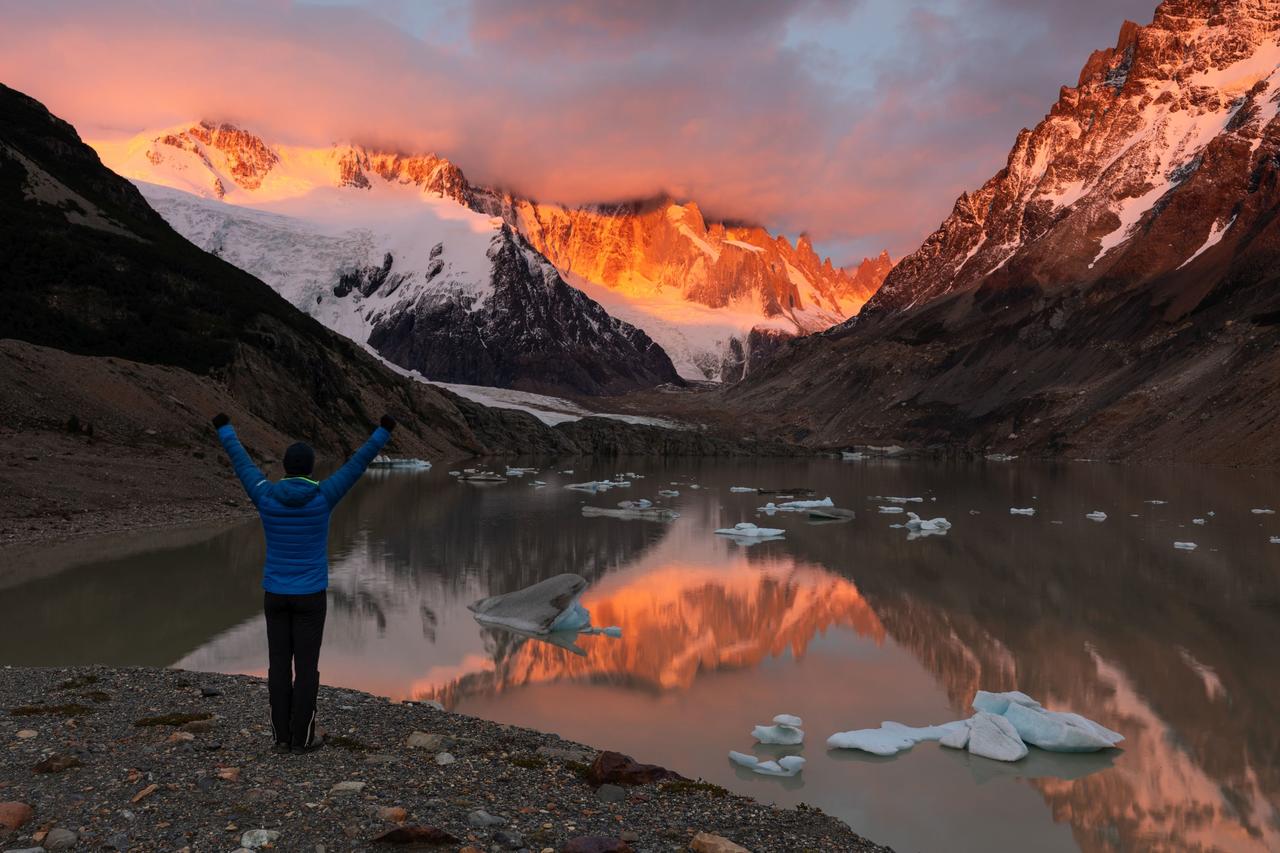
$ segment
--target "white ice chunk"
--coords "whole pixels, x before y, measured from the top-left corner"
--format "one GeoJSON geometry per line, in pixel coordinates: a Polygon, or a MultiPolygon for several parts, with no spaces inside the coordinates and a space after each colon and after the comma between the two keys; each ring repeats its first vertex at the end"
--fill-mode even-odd
{"type": "Polygon", "coordinates": [[[950,529],[952,525],[947,519],[940,517],[929,519],[921,519],[915,512],[907,512],[908,520],[905,526],[912,531],[932,532],[945,531],[950,529]]]}
{"type": "Polygon", "coordinates": [[[923,503],[923,497],[909,497],[885,496],[882,500],[895,504],[918,503],[923,503]]]}
{"type": "Polygon", "coordinates": [[[994,693],[982,690],[978,690],[972,703],[974,711],[1003,715],[1011,704],[1019,704],[1029,707],[1038,708],[1042,707],[1036,700],[1026,694],[1019,691],[1011,691],[1000,693],[994,693]]]}
{"type": "Polygon", "coordinates": [[[760,527],[750,522],[741,522],[736,524],[731,528],[725,528],[714,530],[718,534],[739,537],[766,537],[781,536],[785,534],[785,530],[781,529],[760,527]]]}
{"type": "Polygon", "coordinates": [[[1009,512],[1012,515],[1034,516],[1036,512],[1035,508],[1010,508],[1009,512]]]}
{"type": "Polygon", "coordinates": [[[752,737],[761,743],[781,745],[798,745],[804,741],[804,733],[799,727],[786,724],[777,724],[772,726],[756,725],[752,731],[752,737]]]}
{"type": "Polygon", "coordinates": [[[624,509],[646,509],[653,506],[652,501],[643,498],[635,500],[626,500],[618,502],[617,507],[624,509]]]}
{"type": "Polygon", "coordinates": [[[753,487],[732,486],[728,491],[735,493],[754,493],[758,490],[753,487]]]}
{"type": "Polygon", "coordinates": [[[1275,514],[1275,510],[1268,508],[1253,508],[1250,513],[1257,514],[1275,514]]]}
{"type": "Polygon", "coordinates": [[[898,514],[904,512],[904,509],[900,506],[879,506],[878,508],[880,513],[885,514],[898,514]]]}
{"type": "Polygon", "coordinates": [[[1192,523],[1198,525],[1203,525],[1207,524],[1207,518],[1192,518],[1192,523]]]}
{"type": "Polygon", "coordinates": [[[968,720],[964,720],[961,726],[956,727],[939,739],[940,745],[946,747],[954,749],[965,749],[968,744],[970,736],[970,724],[968,720]]]}
{"type": "Polygon", "coordinates": [[[1194,550],[1198,547],[1196,542],[1175,541],[1173,544],[1174,548],[1181,550],[1185,550],[1189,551],[1194,550]]]}
{"type": "Polygon", "coordinates": [[[1024,758],[1028,751],[1025,744],[1012,724],[1004,717],[994,714],[980,711],[969,722],[968,750],[971,754],[996,760],[1011,762],[1024,758]]]}
{"type": "Polygon", "coordinates": [[[1107,514],[1102,511],[1095,510],[1086,514],[1086,518],[1092,521],[1099,522],[1105,521],[1107,518],[1107,514]]]}
{"type": "Polygon", "coordinates": [[[678,497],[680,494],[680,492],[676,490],[663,489],[665,490],[659,490],[657,494],[661,497],[668,497],[666,498],[678,497]]]}
{"type": "Polygon", "coordinates": [[[799,727],[803,724],[801,718],[797,716],[789,714],[779,714],[772,719],[775,724],[795,727],[799,727]]]}
{"type": "Polygon", "coordinates": [[[1047,750],[1059,752],[1090,752],[1112,747],[1124,739],[1121,735],[1077,714],[1066,712],[1058,712],[1012,703],[1003,716],[1014,728],[1023,741],[1047,750]]]}
{"type": "Polygon", "coordinates": [[[857,749],[879,755],[893,755],[922,741],[937,740],[967,725],[966,721],[957,721],[935,726],[913,727],[891,721],[884,721],[879,728],[855,730],[835,733],[827,739],[828,748],[857,749]]]}
{"type": "Polygon", "coordinates": [[[1168,502],[1164,500],[1155,499],[1150,500],[1146,500],[1145,503],[1152,505],[1164,505],[1168,502]]]}
{"type": "Polygon", "coordinates": [[[762,761],[754,756],[730,750],[729,757],[731,761],[763,775],[784,776],[794,776],[802,770],[806,760],[800,756],[784,756],[776,760],[770,760],[762,761]]]}
{"type": "Polygon", "coordinates": [[[1270,544],[1280,544],[1280,536],[1271,536],[1270,539],[1270,544]]]}

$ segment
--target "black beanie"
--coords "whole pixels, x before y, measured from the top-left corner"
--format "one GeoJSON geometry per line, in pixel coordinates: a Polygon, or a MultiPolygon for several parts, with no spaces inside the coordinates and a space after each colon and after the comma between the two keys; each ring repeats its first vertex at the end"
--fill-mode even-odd
{"type": "Polygon", "coordinates": [[[286,474],[293,476],[307,476],[311,474],[314,468],[315,454],[311,446],[303,442],[296,442],[288,447],[283,458],[283,463],[286,474]]]}

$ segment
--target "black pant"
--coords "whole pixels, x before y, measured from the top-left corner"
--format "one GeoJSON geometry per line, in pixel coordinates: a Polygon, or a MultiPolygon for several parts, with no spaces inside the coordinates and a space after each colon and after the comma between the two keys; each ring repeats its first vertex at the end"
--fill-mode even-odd
{"type": "Polygon", "coordinates": [[[264,592],[264,608],[267,630],[269,657],[268,683],[273,733],[277,743],[287,743],[294,747],[304,747],[311,744],[315,730],[316,702],[319,684],[318,662],[327,608],[326,591],[303,595],[284,595],[264,592]]]}

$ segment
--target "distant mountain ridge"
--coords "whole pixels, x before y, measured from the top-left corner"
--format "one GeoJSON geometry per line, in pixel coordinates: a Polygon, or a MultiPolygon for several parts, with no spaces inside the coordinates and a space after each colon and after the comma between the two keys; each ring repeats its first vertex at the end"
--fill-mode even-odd
{"type": "MultiPolygon", "coordinates": [[[[684,378],[737,380],[774,347],[778,339],[829,328],[857,310],[888,272],[880,261],[855,274],[819,259],[803,236],[795,246],[756,227],[706,225],[696,205],[664,200],[643,204],[566,207],[542,204],[470,184],[457,166],[442,157],[381,152],[354,145],[308,148],[274,145],[229,123],[199,122],[116,142],[94,142],[106,162],[125,176],[244,208],[255,208],[309,220],[333,218],[316,208],[326,204],[350,212],[346,230],[368,232],[371,242],[379,242],[377,220],[387,220],[391,207],[406,211],[410,195],[440,197],[477,214],[500,219],[609,315],[559,298],[556,311],[564,316],[576,309],[591,314],[593,329],[616,317],[667,352],[684,378]],[[308,193],[325,194],[306,208],[299,202],[308,193]],[[336,188],[356,195],[325,193],[336,188]]],[[[316,280],[327,274],[319,268],[307,269],[304,283],[272,270],[268,248],[243,229],[226,229],[238,234],[220,239],[221,251],[283,292],[291,301],[359,341],[373,338],[371,311],[379,311],[383,330],[394,314],[406,307],[404,292],[390,306],[338,306],[338,313],[317,307],[316,280]],[[248,239],[242,251],[233,242],[248,239]]],[[[619,351],[596,356],[601,363],[613,358],[618,379],[569,385],[569,390],[591,393],[625,390],[675,379],[653,348],[620,326],[614,339],[602,345],[588,334],[581,339],[582,367],[593,349],[619,351]],[[635,338],[637,352],[628,354],[621,338],[635,338]]],[[[438,258],[407,257],[409,234],[399,235],[400,251],[354,250],[339,256],[326,276],[335,280],[360,268],[381,267],[386,253],[392,256],[386,275],[402,283],[424,280],[432,302],[441,302],[439,282],[431,283],[438,258]]],[[[402,365],[446,381],[517,384],[530,390],[565,390],[556,376],[540,384],[534,364],[512,376],[455,365],[447,374],[438,373],[447,359],[439,356],[402,365]]],[[[193,228],[199,218],[178,198],[144,188],[163,214],[200,245],[213,249],[214,234],[193,228]]],[[[422,221],[415,242],[440,243],[448,257],[450,242],[431,239],[438,223],[422,221]]],[[[483,289],[481,262],[473,261],[469,270],[473,293],[483,289]]],[[[465,219],[437,204],[435,219],[465,219]]],[[[482,322],[490,339],[500,339],[502,329],[482,322]]],[[[505,346],[513,360],[522,361],[517,341],[505,346]]],[[[549,335],[558,341],[571,337],[560,327],[549,335]]],[[[316,236],[334,231],[331,227],[304,229],[316,236]]]]}

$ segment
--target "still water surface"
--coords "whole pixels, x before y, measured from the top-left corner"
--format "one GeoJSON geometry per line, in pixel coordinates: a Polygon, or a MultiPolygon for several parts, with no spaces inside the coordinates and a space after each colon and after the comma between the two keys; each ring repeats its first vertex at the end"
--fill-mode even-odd
{"type": "MultiPolygon", "coordinates": [[[[616,749],[781,805],[805,802],[845,819],[859,832],[901,850],[999,850],[1280,849],[1280,544],[1280,515],[1254,514],[1252,508],[1280,507],[1280,476],[1185,467],[799,461],[631,461],[591,464],[578,461],[544,468],[545,489],[519,480],[488,486],[455,483],[443,472],[370,474],[334,515],[329,617],[321,663],[321,681],[398,698],[437,698],[456,711],[557,732],[567,738],[616,749]],[[1091,755],[1032,754],[1018,764],[1001,764],[925,743],[890,759],[824,749],[827,734],[891,720],[920,725],[962,718],[976,689],[1026,691],[1052,708],[1075,710],[1127,735],[1123,750],[1091,755]],[[624,638],[581,637],[582,654],[477,625],[465,605],[562,572],[578,572],[592,582],[583,600],[597,624],[622,626],[624,638]],[[727,762],[728,750],[751,751],[750,728],[784,712],[804,717],[808,765],[794,780],[758,777],[727,762]],[[731,486],[811,487],[858,513],[851,522],[815,524],[802,515],[756,516],[761,496],[729,492],[731,486]],[[679,488],[678,519],[667,523],[581,517],[581,505],[655,496],[659,488],[679,488]],[[878,514],[878,495],[923,496],[920,514],[951,519],[949,535],[909,540],[898,516],[878,514]],[[743,547],[711,533],[741,520],[785,528],[785,540],[743,547]],[[630,487],[592,496],[563,489],[564,482],[608,478],[621,470],[645,474],[630,487]],[[1193,553],[1173,549],[1174,540],[1198,542],[1193,553]],[[1010,516],[1014,507],[1036,507],[1035,517],[1010,516]],[[1101,524],[1083,517],[1095,509],[1109,514],[1101,524]]],[[[261,675],[267,666],[258,586],[263,547],[255,521],[226,528],[158,532],[0,555],[0,664],[146,664],[261,675]]]]}

